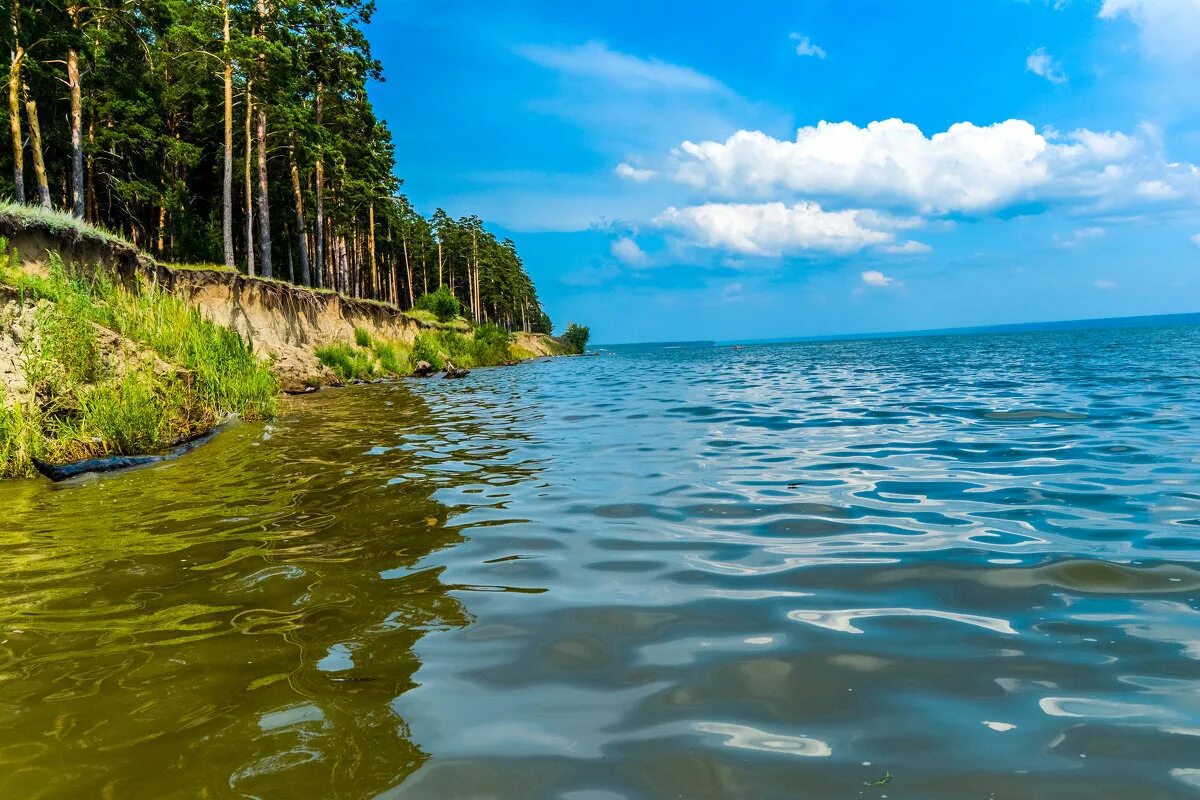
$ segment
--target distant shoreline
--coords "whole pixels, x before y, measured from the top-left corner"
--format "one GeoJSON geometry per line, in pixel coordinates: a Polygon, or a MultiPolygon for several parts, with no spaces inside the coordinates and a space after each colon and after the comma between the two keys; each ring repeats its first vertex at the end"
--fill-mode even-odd
{"type": "Polygon", "coordinates": [[[743,346],[821,342],[916,338],[947,336],[1045,332],[1080,330],[1096,330],[1126,328],[1149,328],[1200,325],[1200,311],[1183,313],[1070,320],[1046,321],[904,331],[870,332],[770,338],[690,341],[682,342],[649,342],[594,345],[593,349],[743,346]]]}

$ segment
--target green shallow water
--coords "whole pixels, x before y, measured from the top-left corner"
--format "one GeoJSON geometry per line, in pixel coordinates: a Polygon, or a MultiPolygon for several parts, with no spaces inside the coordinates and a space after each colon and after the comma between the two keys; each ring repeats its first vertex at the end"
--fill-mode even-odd
{"type": "Polygon", "coordinates": [[[331,391],[297,400],[274,425],[240,425],[174,464],[65,485],[0,484],[0,798],[754,798],[1191,798],[1200,787],[1200,327],[726,348],[627,349],[612,357],[562,360],[477,372],[464,382],[418,382],[331,391]]]}

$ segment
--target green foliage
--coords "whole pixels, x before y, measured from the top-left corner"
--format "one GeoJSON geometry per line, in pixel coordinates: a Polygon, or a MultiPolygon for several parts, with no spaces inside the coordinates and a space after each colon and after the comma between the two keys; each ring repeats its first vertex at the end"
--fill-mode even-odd
{"type": "Polygon", "coordinates": [[[360,347],[366,348],[371,346],[372,340],[371,334],[367,329],[360,326],[355,329],[355,343],[360,347]]]}
{"type": "Polygon", "coordinates": [[[410,373],[412,369],[409,356],[409,350],[398,343],[376,340],[373,345],[380,369],[384,372],[394,375],[402,375],[410,373]]]}
{"type": "Polygon", "coordinates": [[[487,323],[476,328],[473,341],[473,357],[477,366],[493,366],[506,364],[514,360],[511,344],[512,337],[506,330],[492,323],[487,323]]]}
{"type": "Polygon", "coordinates": [[[39,301],[36,344],[28,344],[25,356],[25,380],[37,392],[23,398],[0,398],[0,476],[30,475],[32,456],[60,462],[108,454],[135,454],[162,450],[175,440],[207,429],[230,413],[250,418],[269,418],[275,413],[277,384],[269,369],[235,333],[205,320],[196,310],[153,285],[143,285],[137,293],[124,290],[105,278],[70,274],[57,258],[51,257],[49,277],[32,277],[6,270],[0,278],[17,287],[28,301],[39,301]],[[98,325],[124,336],[103,345],[98,325]]]}
{"type": "MultiPolygon", "coordinates": [[[[226,114],[235,115],[239,132],[247,98],[267,113],[267,185],[273,277],[408,306],[415,297],[443,324],[462,317],[518,330],[550,332],[550,324],[514,242],[491,233],[477,215],[454,218],[439,208],[427,219],[399,191],[393,138],[372,107],[368,89],[383,74],[365,33],[378,0],[287,0],[262,4],[249,0],[229,0],[231,41],[223,41],[223,3],[191,0],[94,0],[90,2],[10,2],[2,14],[8,51],[26,50],[18,78],[38,112],[52,202],[69,203],[74,133],[82,136],[89,181],[84,223],[69,213],[0,203],[0,216],[21,217],[21,225],[39,225],[58,237],[131,242],[182,269],[224,270],[223,135],[226,114]],[[72,131],[67,50],[74,49],[81,67],[82,131],[72,131]],[[225,106],[224,66],[232,66],[232,106],[225,106]],[[319,198],[324,201],[325,225],[318,233],[313,215],[319,198]],[[300,272],[301,243],[311,246],[307,278],[300,272]],[[290,189],[293,169],[299,174],[299,197],[290,189]],[[362,277],[378,272],[378,290],[362,277]]],[[[244,231],[238,186],[231,260],[244,267],[266,237],[244,231]]],[[[0,195],[15,191],[12,148],[0,148],[0,195]]],[[[37,193],[27,157],[25,202],[33,203],[37,193]]],[[[261,274],[264,258],[254,256],[261,274]]]]}
{"type": "Polygon", "coordinates": [[[316,353],[321,362],[335,373],[341,381],[368,380],[375,377],[375,359],[370,352],[344,342],[337,342],[317,348],[316,353]]]}
{"type": "Polygon", "coordinates": [[[433,332],[422,332],[415,338],[410,357],[414,365],[421,361],[427,362],[437,369],[442,369],[446,365],[440,353],[436,336],[433,332]]]}
{"type": "Polygon", "coordinates": [[[121,453],[143,453],[152,451],[170,438],[171,412],[180,413],[187,401],[172,391],[170,400],[162,396],[175,387],[166,388],[151,372],[132,371],[117,379],[89,387],[80,393],[81,434],[86,435],[90,433],[106,442],[109,451],[121,453]]]}
{"type": "Polygon", "coordinates": [[[585,326],[580,326],[572,322],[567,327],[564,333],[561,337],[572,350],[576,354],[581,354],[585,352],[588,341],[590,337],[590,329],[585,326]]]}
{"type": "Polygon", "coordinates": [[[462,306],[452,293],[447,285],[443,285],[431,293],[425,294],[418,298],[415,305],[416,309],[428,311],[434,314],[439,321],[444,322],[451,320],[460,315],[462,306]]]}

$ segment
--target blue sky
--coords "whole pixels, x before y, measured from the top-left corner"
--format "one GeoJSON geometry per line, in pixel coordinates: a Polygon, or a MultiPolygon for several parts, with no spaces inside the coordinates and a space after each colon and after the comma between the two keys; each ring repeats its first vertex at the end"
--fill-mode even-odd
{"type": "Polygon", "coordinates": [[[388,80],[372,89],[377,112],[392,126],[404,188],[419,210],[481,215],[497,233],[514,238],[559,329],[571,320],[591,325],[594,342],[780,337],[1200,311],[1200,0],[814,0],[786,2],[607,2],[383,0],[369,33],[388,80]]]}

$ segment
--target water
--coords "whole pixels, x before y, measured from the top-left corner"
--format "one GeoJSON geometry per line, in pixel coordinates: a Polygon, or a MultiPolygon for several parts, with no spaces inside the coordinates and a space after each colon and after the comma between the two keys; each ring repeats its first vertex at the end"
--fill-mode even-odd
{"type": "Polygon", "coordinates": [[[646,350],[475,373],[467,382],[430,381],[332,391],[299,400],[272,426],[240,426],[177,463],[65,487],[33,482],[0,485],[0,796],[7,798],[649,798],[1055,798],[1187,798],[1200,790],[1200,326],[726,348],[646,350]]]}

